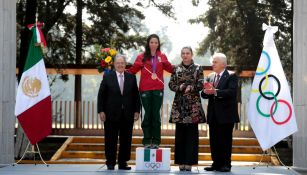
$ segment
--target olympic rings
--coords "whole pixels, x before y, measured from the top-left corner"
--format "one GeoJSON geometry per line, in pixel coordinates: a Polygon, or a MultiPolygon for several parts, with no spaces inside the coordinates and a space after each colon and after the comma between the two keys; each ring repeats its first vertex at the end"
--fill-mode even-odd
{"type": "Polygon", "coordinates": [[[256,102],[256,108],[258,112],[261,116],[269,118],[270,117],[271,117],[274,123],[278,125],[282,125],[286,123],[291,119],[293,111],[292,107],[289,102],[286,101],[281,99],[277,99],[278,94],[279,95],[281,88],[281,84],[278,78],[275,76],[271,74],[268,75],[267,73],[271,65],[271,59],[269,55],[266,51],[262,51],[261,56],[263,53],[267,59],[268,63],[266,69],[262,68],[257,68],[256,73],[256,75],[261,75],[265,74],[265,76],[260,80],[259,84],[258,89],[252,89],[252,92],[257,93],[259,92],[260,94],[256,102]],[[278,102],[285,103],[289,109],[289,114],[287,118],[283,121],[277,121],[274,117],[275,112],[277,111],[278,106],[278,102]],[[267,114],[263,113],[260,109],[260,101],[261,97],[265,98],[267,100],[273,100],[274,98],[274,101],[271,107],[270,106],[270,110],[269,114],[267,114]],[[277,82],[278,86],[278,88],[276,94],[270,91],[263,92],[266,88],[268,84],[268,80],[271,76],[277,82]],[[264,85],[262,85],[264,79],[265,81],[264,85]],[[265,95],[270,95],[273,97],[267,96],[265,95]]]}
{"type": "Polygon", "coordinates": [[[147,168],[155,169],[155,170],[160,168],[161,167],[161,163],[150,162],[146,162],[145,165],[147,168]]]}
{"type": "Polygon", "coordinates": [[[258,69],[255,74],[258,75],[262,75],[266,73],[269,69],[271,64],[271,59],[269,55],[266,51],[262,51],[261,56],[263,53],[266,57],[268,61],[268,65],[266,69],[264,71],[258,72],[257,73],[258,69]]]}
{"type": "MultiPolygon", "coordinates": [[[[275,103],[277,107],[277,105],[276,100],[272,105],[270,111],[270,115],[274,123],[278,124],[276,125],[281,125],[287,123],[290,119],[292,116],[292,110],[291,106],[287,101],[283,100],[278,100],[278,102],[282,102],[286,104],[288,106],[289,110],[289,114],[287,118],[283,121],[280,122],[276,121],[272,113],[273,108],[275,105],[275,103]]],[[[275,111],[274,112],[275,114],[275,111]]]]}
{"type": "Polygon", "coordinates": [[[278,96],[279,93],[281,88],[280,89],[281,85],[279,79],[275,76],[271,74],[269,74],[268,77],[270,77],[274,78],[277,83],[278,83],[278,89],[275,95],[274,94],[273,97],[269,97],[265,96],[261,89],[262,83],[265,79],[265,77],[262,78],[259,84],[259,91],[262,97],[263,96],[265,99],[270,100],[274,99],[274,97],[275,96],[275,97],[278,96]]]}
{"type": "MultiPolygon", "coordinates": [[[[270,115],[272,112],[269,114],[265,114],[261,111],[259,106],[259,102],[261,98],[261,97],[265,97],[260,95],[259,96],[257,100],[256,105],[257,110],[262,116],[266,117],[270,117],[270,115]]],[[[264,92],[264,94],[269,94],[273,96],[275,103],[274,101],[274,105],[276,102],[276,106],[275,106],[273,114],[275,114],[275,113],[277,109],[278,104],[277,101],[278,101],[275,95],[273,94],[275,93],[269,92],[264,92]]]]}
{"type": "MultiPolygon", "coordinates": [[[[265,77],[265,83],[261,89],[266,89],[266,88],[268,84],[268,74],[266,74],[265,77]]],[[[260,91],[257,89],[252,89],[252,92],[257,93],[260,91]]],[[[257,72],[259,69],[259,71],[263,71],[265,69],[261,68],[257,68],[257,72]]]]}

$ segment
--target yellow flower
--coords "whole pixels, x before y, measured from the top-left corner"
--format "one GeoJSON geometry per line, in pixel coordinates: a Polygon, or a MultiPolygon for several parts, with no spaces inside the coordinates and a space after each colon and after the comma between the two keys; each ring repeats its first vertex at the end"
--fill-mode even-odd
{"type": "Polygon", "coordinates": [[[115,49],[110,49],[109,51],[111,57],[112,55],[112,57],[116,55],[116,50],[115,49]]]}
{"type": "Polygon", "coordinates": [[[105,62],[108,63],[112,60],[112,57],[111,56],[107,56],[105,59],[105,62]]]}

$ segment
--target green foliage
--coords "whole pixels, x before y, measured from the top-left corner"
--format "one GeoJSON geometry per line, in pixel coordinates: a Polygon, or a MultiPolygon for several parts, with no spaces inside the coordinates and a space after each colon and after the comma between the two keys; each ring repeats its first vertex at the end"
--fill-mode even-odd
{"type": "MultiPolygon", "coordinates": [[[[144,36],[142,22],[145,17],[139,9],[149,6],[155,6],[167,16],[173,17],[171,2],[173,0],[165,1],[159,1],[159,3],[154,0],[139,1],[134,4],[128,0],[84,0],[83,3],[82,38],[82,57],[81,64],[95,64],[95,52],[94,45],[98,44],[104,47],[110,47],[112,42],[114,48],[119,51],[122,51],[123,49],[136,48],[143,46],[146,41],[146,36],[144,36]]],[[[76,20],[74,12],[77,4],[75,0],[40,0],[38,3],[38,7],[39,21],[45,22],[45,26],[43,29],[48,45],[48,52],[45,57],[46,63],[54,66],[52,67],[62,68],[69,64],[76,64],[76,20]]],[[[25,15],[25,8],[26,0],[19,0],[17,3],[17,18],[18,34],[22,28],[25,15]]]]}
{"type": "MultiPolygon", "coordinates": [[[[195,19],[190,20],[191,23],[201,23],[210,29],[208,36],[200,43],[198,50],[198,54],[204,54],[207,52],[222,52],[226,54],[229,60],[229,64],[235,66],[238,72],[244,69],[255,70],[259,60],[262,49],[262,42],[264,35],[264,31],[262,31],[262,23],[268,23],[270,14],[272,16],[270,25],[279,27],[279,31],[275,35],[275,40],[281,60],[289,81],[292,77],[292,0],[264,0],[260,1],[256,0],[209,0],[208,5],[210,6],[209,10],[195,19]]],[[[198,3],[191,2],[196,5],[198,3]]]]}

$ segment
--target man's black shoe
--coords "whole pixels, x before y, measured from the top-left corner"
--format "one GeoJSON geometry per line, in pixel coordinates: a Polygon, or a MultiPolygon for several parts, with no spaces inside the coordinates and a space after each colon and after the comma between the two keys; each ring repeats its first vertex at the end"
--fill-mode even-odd
{"type": "Polygon", "coordinates": [[[131,170],[131,167],[127,166],[119,166],[119,168],[117,169],[122,170],[131,170]]]}
{"type": "Polygon", "coordinates": [[[231,170],[232,169],[227,166],[224,166],[218,169],[217,170],[217,171],[222,172],[230,172],[231,170]]]}
{"type": "Polygon", "coordinates": [[[107,165],[107,169],[110,170],[114,170],[114,166],[112,165],[107,165]]]}
{"type": "Polygon", "coordinates": [[[212,166],[209,167],[205,167],[204,170],[209,171],[214,171],[218,169],[212,166]]]}

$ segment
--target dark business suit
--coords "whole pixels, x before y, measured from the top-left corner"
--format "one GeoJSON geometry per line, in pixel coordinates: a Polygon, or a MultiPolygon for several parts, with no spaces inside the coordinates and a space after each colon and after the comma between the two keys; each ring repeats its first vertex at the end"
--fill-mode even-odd
{"type": "MultiPolygon", "coordinates": [[[[208,103],[207,114],[207,123],[209,124],[211,157],[213,161],[212,167],[218,169],[225,166],[231,168],[231,162],[232,140],[232,135],[234,126],[234,122],[235,123],[239,122],[239,118],[237,108],[237,87],[238,79],[235,74],[225,70],[221,77],[216,89],[216,95],[207,95],[202,90],[201,96],[204,98],[209,99],[208,103]]],[[[207,81],[214,84],[217,74],[213,73],[208,76],[207,81]]]]}
{"type": "Polygon", "coordinates": [[[116,164],[116,157],[118,137],[119,135],[119,147],[118,162],[119,166],[127,166],[126,162],[130,160],[131,150],[131,146],[132,134],[134,119],[134,113],[140,111],[140,98],[135,75],[125,72],[124,73],[124,81],[123,96],[121,93],[117,76],[116,72],[112,71],[111,73],[105,74],[101,83],[98,95],[98,113],[103,112],[106,114],[106,121],[104,122],[105,138],[105,154],[107,159],[106,164],[113,166],[116,164]]]}

